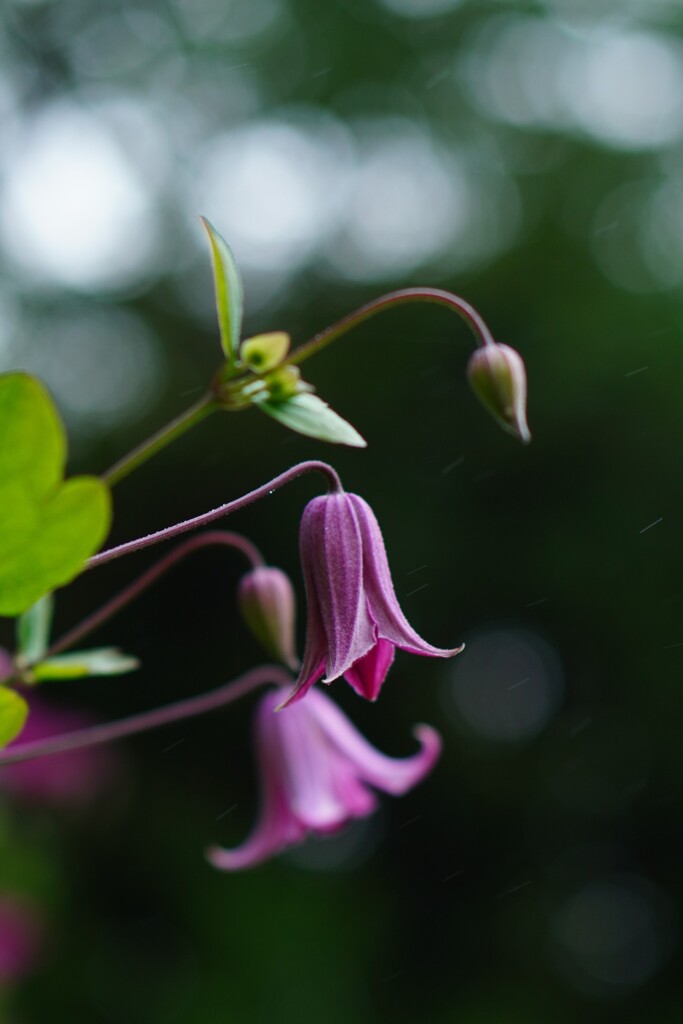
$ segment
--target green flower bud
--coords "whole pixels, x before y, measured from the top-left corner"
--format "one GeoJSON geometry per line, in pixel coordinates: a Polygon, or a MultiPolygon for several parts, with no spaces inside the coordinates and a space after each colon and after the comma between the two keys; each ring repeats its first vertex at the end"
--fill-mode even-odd
{"type": "Polygon", "coordinates": [[[284,332],[273,332],[255,336],[242,342],[240,349],[240,358],[247,367],[257,374],[263,374],[277,366],[285,357],[290,347],[290,335],[284,332]]]}
{"type": "Polygon", "coordinates": [[[241,580],[238,591],[238,603],[243,619],[255,637],[270,654],[293,670],[298,668],[299,663],[295,650],[295,620],[296,602],[293,588],[288,576],[280,569],[268,566],[260,566],[247,573],[241,580]]]}
{"type": "Polygon", "coordinates": [[[265,379],[267,386],[267,401],[274,403],[284,402],[294,395],[313,390],[312,386],[303,381],[299,369],[295,366],[286,365],[270,373],[265,379]]]}
{"type": "Polygon", "coordinates": [[[526,418],[526,398],[527,390],[525,366],[521,356],[512,348],[506,345],[497,343],[483,346],[475,351],[469,361],[467,372],[471,386],[482,403],[505,430],[515,435],[525,444],[529,443],[531,437],[526,418]]]}

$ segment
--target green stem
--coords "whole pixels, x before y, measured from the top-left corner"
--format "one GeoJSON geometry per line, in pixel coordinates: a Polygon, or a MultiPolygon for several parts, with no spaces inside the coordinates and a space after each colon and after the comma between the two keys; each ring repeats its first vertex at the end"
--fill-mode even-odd
{"type": "Polygon", "coordinates": [[[121,459],[102,475],[102,479],[112,487],[173,441],[185,433],[219,407],[213,395],[209,393],[121,459]]]}
{"type": "Polygon", "coordinates": [[[458,314],[465,322],[474,334],[477,345],[482,346],[495,344],[495,340],[484,320],[471,305],[457,295],[443,290],[423,287],[404,289],[390,293],[370,302],[344,317],[318,334],[295,350],[287,360],[289,364],[301,363],[355,327],[377,314],[401,305],[416,302],[425,302],[445,306],[458,314]]]}

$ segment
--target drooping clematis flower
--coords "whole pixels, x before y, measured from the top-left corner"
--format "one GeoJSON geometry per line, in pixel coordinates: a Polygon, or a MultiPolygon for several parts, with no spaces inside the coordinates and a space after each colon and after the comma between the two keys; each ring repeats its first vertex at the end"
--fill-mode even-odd
{"type": "Polygon", "coordinates": [[[251,867],[302,841],[308,833],[323,835],[334,833],[353,819],[367,816],[376,808],[377,799],[370,786],[398,796],[423,780],[435,763],[441,750],[440,736],[431,728],[422,724],[413,730],[422,747],[417,754],[406,758],[391,758],[381,753],[364,738],[331,699],[318,691],[312,692],[305,701],[283,711],[275,711],[287,691],[283,688],[267,692],[259,705],[256,718],[255,737],[261,772],[262,800],[261,818],[249,838],[237,849],[209,848],[208,857],[213,866],[225,870],[238,870],[251,867]]]}
{"type": "Polygon", "coordinates": [[[376,700],[393,660],[396,648],[418,655],[445,658],[458,654],[463,648],[441,649],[430,645],[414,631],[402,613],[394,591],[382,535],[375,516],[368,504],[357,495],[338,492],[314,498],[304,510],[300,531],[300,546],[307,598],[307,623],[306,646],[302,668],[293,690],[285,704],[289,704],[303,697],[314,683],[324,676],[324,683],[330,683],[343,675],[358,694],[370,700],[376,700]]]}

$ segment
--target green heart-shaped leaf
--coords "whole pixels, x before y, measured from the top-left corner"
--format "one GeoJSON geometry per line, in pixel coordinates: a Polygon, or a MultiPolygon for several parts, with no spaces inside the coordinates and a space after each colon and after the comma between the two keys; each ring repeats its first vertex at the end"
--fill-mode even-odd
{"type": "Polygon", "coordinates": [[[100,479],[82,476],[62,482],[66,455],[66,437],[60,418],[49,394],[37,380],[24,373],[0,374],[0,615],[16,616],[24,612],[47,593],[77,576],[88,557],[98,549],[107,533],[111,517],[109,489],[100,479]]]}
{"type": "Polygon", "coordinates": [[[20,734],[25,724],[29,710],[27,702],[15,691],[4,687],[0,687],[0,748],[5,746],[20,734]]]}

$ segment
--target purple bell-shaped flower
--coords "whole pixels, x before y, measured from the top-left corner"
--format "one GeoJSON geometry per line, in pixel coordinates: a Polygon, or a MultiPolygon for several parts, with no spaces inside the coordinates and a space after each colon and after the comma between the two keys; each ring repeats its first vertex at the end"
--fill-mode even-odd
{"type": "Polygon", "coordinates": [[[393,660],[396,648],[418,655],[445,658],[458,654],[463,648],[443,649],[430,645],[414,631],[401,611],[394,590],[381,531],[370,506],[358,495],[336,492],[313,499],[304,510],[300,531],[300,548],[307,595],[307,623],[306,646],[301,672],[286,704],[299,699],[322,677],[327,684],[343,675],[360,696],[376,700],[393,660]]]}

